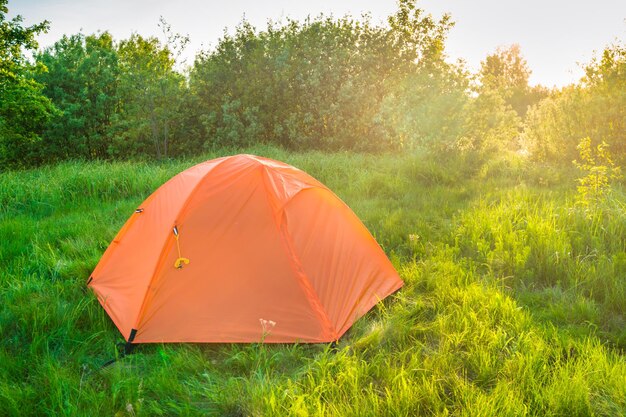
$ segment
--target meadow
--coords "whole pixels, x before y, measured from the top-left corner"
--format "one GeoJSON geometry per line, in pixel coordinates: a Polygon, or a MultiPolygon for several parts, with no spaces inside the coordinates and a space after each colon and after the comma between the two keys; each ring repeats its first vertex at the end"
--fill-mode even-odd
{"type": "Polygon", "coordinates": [[[481,165],[469,159],[433,157],[423,153],[383,154],[292,152],[273,147],[259,146],[238,150],[223,150],[188,159],[158,162],[68,162],[0,176],[0,416],[154,416],[158,415],[273,416],[525,416],[626,416],[626,209],[622,185],[616,184],[607,200],[587,208],[576,204],[576,169],[531,163],[519,157],[498,158],[481,165]],[[378,240],[407,285],[369,312],[334,346],[320,344],[250,345],[190,344],[139,345],[133,353],[103,368],[102,364],[118,355],[121,335],[85,284],[107,245],[134,209],[165,180],[197,162],[235,152],[253,153],[285,161],[304,170],[325,183],[353,209],[378,240]]]}

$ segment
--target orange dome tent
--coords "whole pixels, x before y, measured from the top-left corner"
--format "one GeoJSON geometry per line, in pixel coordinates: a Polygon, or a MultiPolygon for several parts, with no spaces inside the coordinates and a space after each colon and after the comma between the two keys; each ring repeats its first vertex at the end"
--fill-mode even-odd
{"type": "Polygon", "coordinates": [[[184,342],[328,342],[337,340],[353,323],[379,301],[401,287],[403,283],[382,250],[354,213],[324,185],[305,173],[284,163],[249,155],[239,155],[211,160],[197,165],[173,177],[143,202],[118,233],[104,254],[88,282],[106,311],[129,343],[184,342]]]}

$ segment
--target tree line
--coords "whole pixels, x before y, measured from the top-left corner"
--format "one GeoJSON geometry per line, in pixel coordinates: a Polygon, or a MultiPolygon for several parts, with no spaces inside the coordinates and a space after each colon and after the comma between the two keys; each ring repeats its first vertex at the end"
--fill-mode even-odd
{"type": "Polygon", "coordinates": [[[181,70],[176,62],[189,39],[176,33],[162,19],[163,40],[134,34],[127,39],[116,40],[108,33],[65,35],[50,47],[39,50],[35,37],[49,28],[48,21],[25,28],[21,16],[7,21],[7,0],[0,1],[0,169],[17,168],[70,159],[165,158],[194,154],[215,147],[243,147],[256,143],[268,143],[294,149],[350,150],[373,152],[424,148],[442,155],[468,152],[483,157],[503,150],[526,151],[535,159],[571,162],[583,137],[606,142],[619,160],[626,158],[626,50],[622,44],[612,45],[586,66],[586,76],[577,84],[558,89],[528,86],[530,72],[518,46],[501,48],[485,58],[477,75],[468,71],[462,61],[452,62],[444,55],[446,37],[453,24],[449,14],[436,19],[415,5],[415,0],[399,0],[396,12],[383,24],[375,24],[366,16],[360,18],[320,16],[299,21],[288,19],[282,23],[269,22],[261,31],[244,20],[230,33],[226,32],[214,48],[199,53],[190,67],[181,70]]]}

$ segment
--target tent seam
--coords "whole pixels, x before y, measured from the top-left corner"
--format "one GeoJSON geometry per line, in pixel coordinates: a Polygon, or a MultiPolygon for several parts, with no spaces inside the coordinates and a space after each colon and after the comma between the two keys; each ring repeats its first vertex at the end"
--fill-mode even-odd
{"type": "MultiPolygon", "coordinates": [[[[283,244],[288,253],[287,254],[298,278],[299,285],[303,291],[307,298],[311,307],[321,321],[324,328],[329,330],[333,341],[338,339],[337,334],[337,330],[330,320],[326,311],[310,281],[293,247],[292,239],[286,226],[283,230],[282,224],[277,216],[278,215],[281,219],[284,214],[283,208],[294,197],[302,191],[312,188],[321,188],[314,185],[301,189],[293,195],[277,210],[272,208],[272,204],[268,201],[275,214],[275,226],[283,244]]],[[[263,172],[263,184],[268,194],[273,193],[268,186],[267,182],[269,174],[269,169],[266,165],[262,164],[263,172]]]]}

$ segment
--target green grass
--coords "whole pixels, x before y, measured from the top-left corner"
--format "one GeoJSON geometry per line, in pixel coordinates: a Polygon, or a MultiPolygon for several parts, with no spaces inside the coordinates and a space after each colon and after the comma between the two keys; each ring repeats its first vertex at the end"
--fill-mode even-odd
{"type": "Polygon", "coordinates": [[[290,153],[276,148],[257,147],[245,151],[268,156],[299,166],[329,186],[360,216],[391,258],[407,285],[356,323],[334,350],[325,345],[140,345],[135,353],[101,370],[102,363],[115,356],[122,337],[84,284],[106,247],[133,209],[166,179],[197,162],[218,154],[165,163],[68,163],[27,171],[0,174],[0,416],[104,415],[327,416],[423,415],[482,416],[626,416],[626,213],[623,191],[618,187],[608,201],[589,211],[575,206],[575,171],[532,165],[520,160],[500,160],[475,168],[469,160],[438,161],[423,155],[366,155],[346,153],[290,153]]]}

